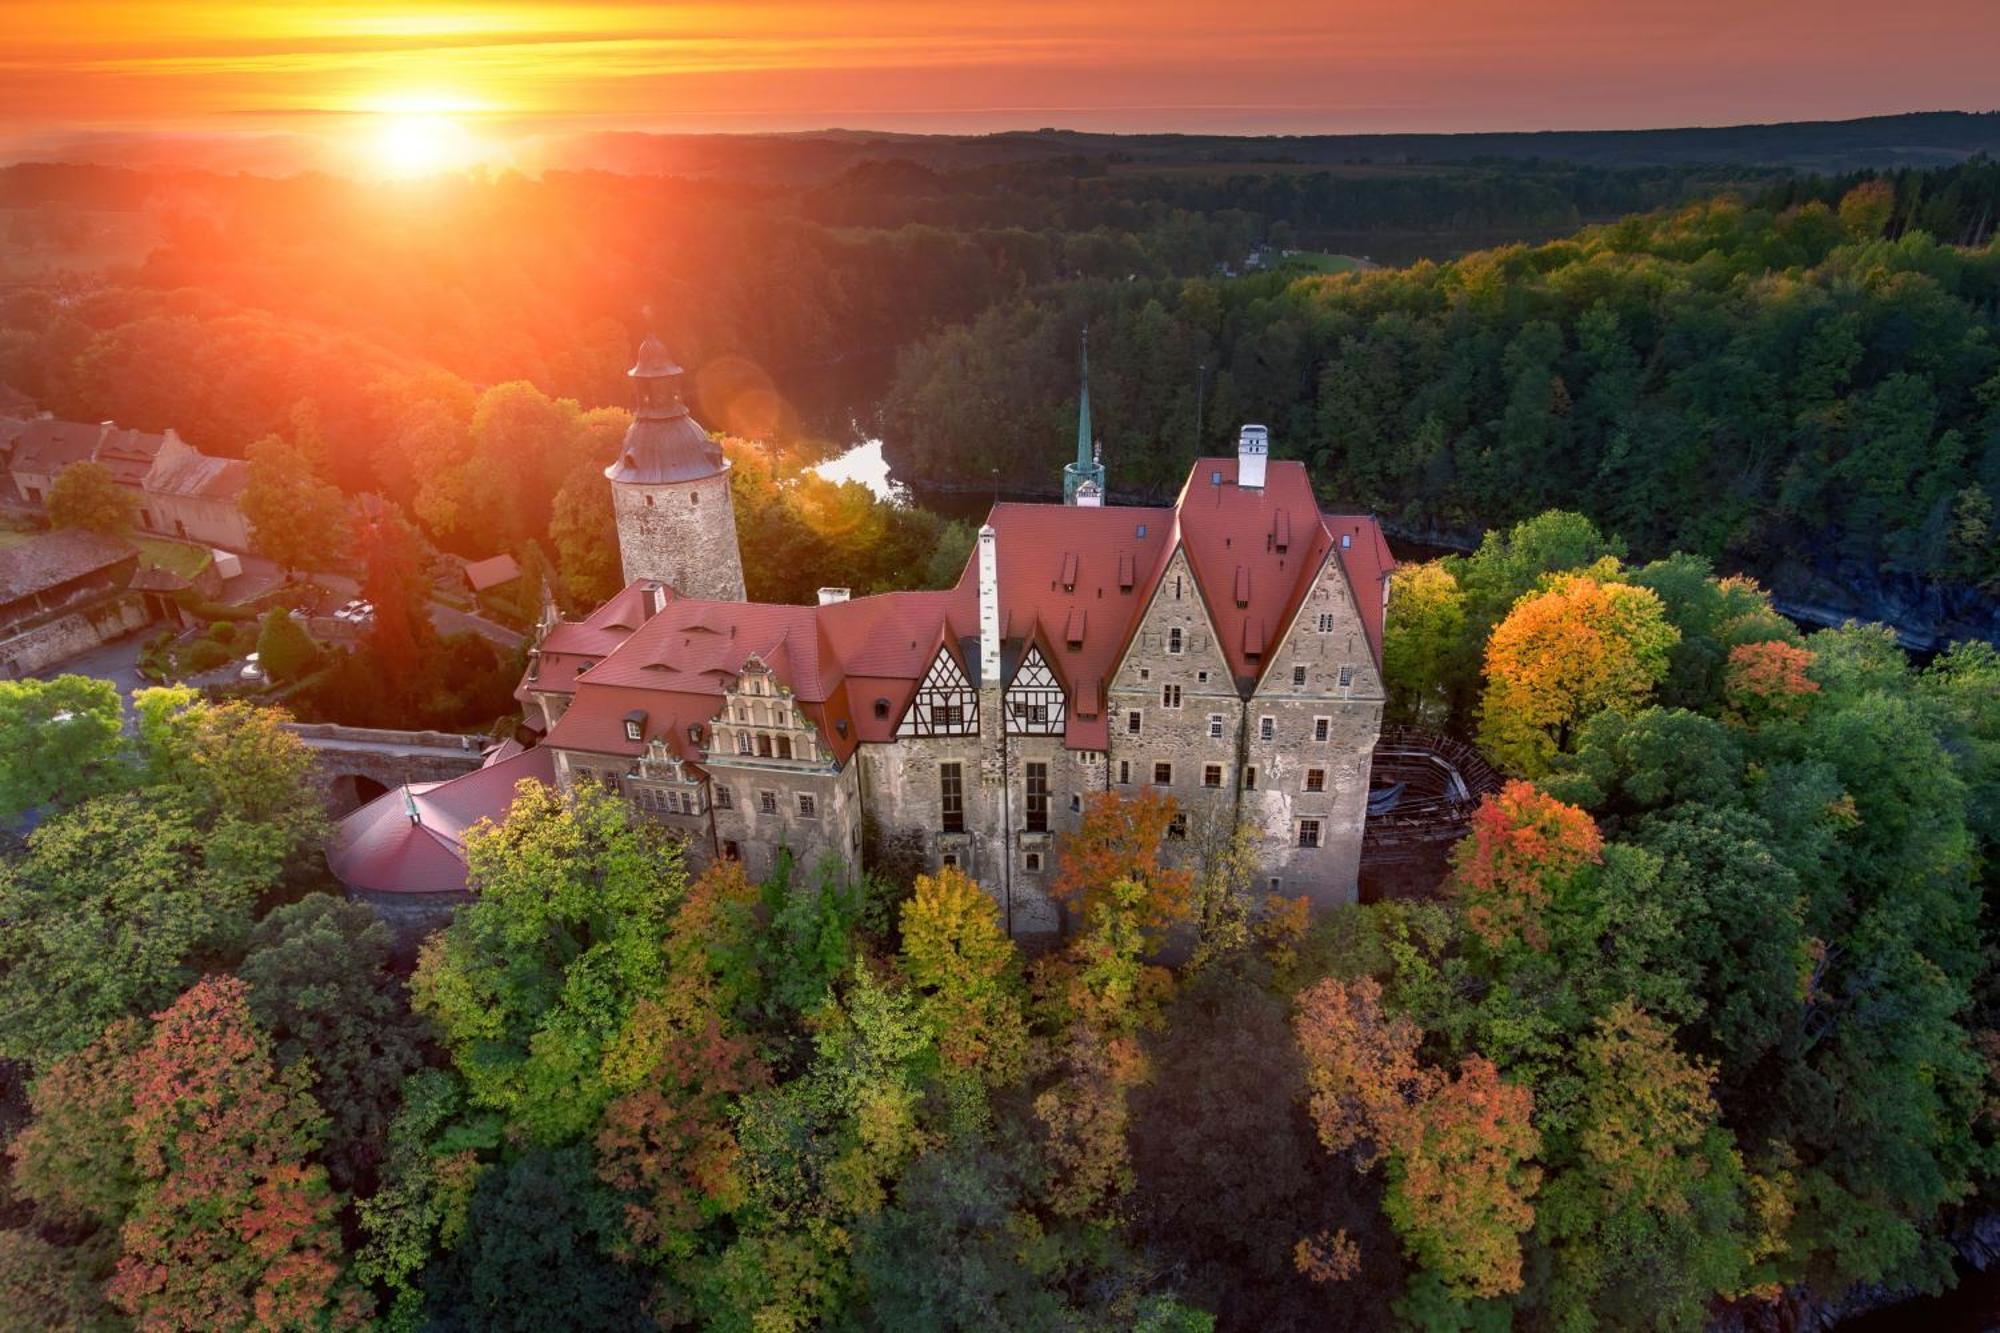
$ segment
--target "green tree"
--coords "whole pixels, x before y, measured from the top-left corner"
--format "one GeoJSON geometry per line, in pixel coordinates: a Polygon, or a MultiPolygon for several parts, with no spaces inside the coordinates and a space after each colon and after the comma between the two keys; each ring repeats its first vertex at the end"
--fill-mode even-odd
{"type": "Polygon", "coordinates": [[[257,642],[257,651],[260,663],[273,681],[281,684],[295,681],[309,672],[318,662],[319,648],[301,624],[281,609],[275,608],[266,614],[257,642]]]}
{"type": "Polygon", "coordinates": [[[1402,721],[1436,725],[1450,718],[1455,698],[1470,686],[1475,670],[1476,646],[1467,640],[1465,597],[1447,562],[1434,561],[1399,566],[1392,577],[1389,614],[1382,644],[1384,677],[1391,683],[1393,710],[1402,721]]]}
{"type": "Polygon", "coordinates": [[[585,782],[565,793],[525,783],[505,823],[476,827],[465,840],[468,877],[478,896],[425,945],[413,982],[416,1007],[434,1021],[475,1103],[501,1111],[534,1141],[554,1144],[586,1134],[619,1088],[604,1067],[605,1057],[642,1000],[662,994],[667,979],[661,940],[686,887],[677,851],[657,826],[636,819],[616,792],[585,782]]]}
{"type": "Polygon", "coordinates": [[[317,478],[305,454],[274,435],[248,446],[248,480],[239,504],[249,525],[252,548],[287,571],[329,569],[341,560],[349,540],[347,501],[338,489],[317,478]]]}
{"type": "Polygon", "coordinates": [[[67,466],[57,475],[46,500],[51,524],[57,528],[76,528],[111,536],[124,534],[132,528],[137,510],[137,502],[130,492],[118,485],[107,468],[97,462],[85,460],[67,466]]]}
{"type": "Polygon", "coordinates": [[[251,1013],[273,1040],[281,1068],[309,1067],[315,1099],[329,1117],[323,1158],[336,1189],[369,1193],[404,1082],[421,1064],[422,1025],[409,1011],[400,979],[390,970],[394,938],[372,907],[317,893],[298,902],[278,907],[255,926],[239,974],[247,984],[251,1013]]]}
{"type": "Polygon", "coordinates": [[[480,1179],[465,1217],[463,1237],[426,1276],[426,1327],[441,1330],[517,1330],[528,1333],[555,1328],[586,1330],[628,1330],[645,1323],[646,1287],[639,1272],[613,1261],[608,1250],[616,1239],[613,1208],[592,1179],[588,1151],[579,1145],[560,1149],[532,1148],[508,1164],[492,1167],[480,1179]]]}
{"type": "Polygon", "coordinates": [[[25,856],[0,863],[0,915],[9,925],[0,935],[0,1054],[38,1066],[88,1044],[110,1021],[163,1007],[207,966],[229,963],[241,949],[258,896],[276,884],[282,864],[267,856],[240,857],[238,840],[229,834],[207,836],[188,796],[158,790],[100,798],[43,824],[30,838],[25,856]]]}
{"type": "Polygon", "coordinates": [[[106,680],[64,674],[52,680],[0,681],[0,819],[10,820],[41,805],[69,806],[131,780],[116,763],[124,747],[122,702],[115,684],[106,680]]]}

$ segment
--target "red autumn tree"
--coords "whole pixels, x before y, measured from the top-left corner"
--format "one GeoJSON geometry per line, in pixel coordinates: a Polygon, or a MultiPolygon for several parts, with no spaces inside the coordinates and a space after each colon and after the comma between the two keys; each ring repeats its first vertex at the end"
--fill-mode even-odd
{"type": "Polygon", "coordinates": [[[1602,837],[1593,819],[1583,810],[1556,800],[1525,781],[1509,781],[1498,795],[1487,796],[1473,816],[1469,834],[1454,848],[1449,889],[1460,899],[1468,926],[1491,948],[1519,937],[1538,949],[1547,943],[1539,919],[1554,886],[1583,866],[1601,861],[1602,837]]]}
{"type": "Polygon", "coordinates": [[[1384,1209],[1412,1256],[1441,1279],[1448,1290],[1461,1297],[1494,1297],[1521,1289],[1522,1277],[1520,1235],[1534,1224],[1535,1210],[1529,1202],[1540,1184],[1541,1172],[1528,1161],[1540,1151],[1540,1137],[1532,1125],[1533,1095],[1529,1089],[1505,1083],[1492,1063],[1476,1056],[1465,1059],[1456,1078],[1398,1118],[1384,1209]]]}
{"type": "Polygon", "coordinates": [[[728,1033],[715,1015],[686,1027],[653,1001],[645,1001],[634,1012],[631,1037],[653,1050],[644,1084],[612,1101],[606,1108],[596,1140],[599,1178],[626,1197],[627,1234],[635,1245],[652,1254],[680,1253],[690,1244],[690,1233],[709,1219],[736,1209],[744,1197],[737,1166],[739,1149],[729,1111],[736,1098],[769,1080],[748,1039],[728,1033]]]}
{"type": "Polygon", "coordinates": [[[115,1021],[94,1043],[54,1062],[33,1084],[30,1097],[34,1118],[11,1145],[15,1187],[51,1218],[69,1226],[92,1225],[114,1227],[123,1221],[137,1188],[127,1122],[133,1110],[133,1057],[146,1043],[146,1026],[136,1019],[115,1021]]]}
{"type": "Polygon", "coordinates": [[[200,981],[157,1018],[151,1040],[135,1058],[131,1143],[140,1189],[122,1230],[123,1254],[108,1288],[111,1299],[145,1330],[278,1329],[358,1326],[367,1312],[360,1292],[340,1289],[340,1239],[324,1168],[307,1160],[321,1134],[323,1118],[306,1089],[311,1071],[300,1065],[279,1073],[268,1041],[249,1017],[244,983],[230,976],[200,981]]]}
{"type": "Polygon", "coordinates": [[[1807,673],[1817,657],[1810,649],[1778,640],[1738,645],[1730,651],[1724,679],[1724,699],[1733,717],[1752,723],[1774,718],[1795,716],[1804,711],[1810,697],[1821,688],[1807,673]]]}
{"type": "Polygon", "coordinates": [[[1385,1014],[1381,1005],[1381,986],[1369,977],[1351,983],[1326,977],[1300,995],[1292,1026],[1306,1063],[1310,1113],[1321,1143],[1335,1154],[1363,1145],[1356,1163],[1365,1170],[1388,1152],[1409,1104],[1430,1092],[1438,1080],[1435,1072],[1422,1067],[1416,1056],[1423,1032],[1406,1016],[1385,1014]]]}
{"type": "Polygon", "coordinates": [[[1190,871],[1163,866],[1158,853],[1180,809],[1172,797],[1148,787],[1131,797],[1105,791],[1088,796],[1080,828],[1062,840],[1058,869],[1050,891],[1060,901],[1077,904],[1087,920],[1121,880],[1140,885],[1144,891],[1140,906],[1140,923],[1148,930],[1163,930],[1188,919],[1192,909],[1194,877],[1190,871]]]}

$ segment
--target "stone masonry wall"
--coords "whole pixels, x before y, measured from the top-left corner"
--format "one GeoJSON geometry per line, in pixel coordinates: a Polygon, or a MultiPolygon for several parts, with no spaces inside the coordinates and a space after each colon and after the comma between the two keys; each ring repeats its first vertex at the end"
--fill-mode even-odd
{"type": "Polygon", "coordinates": [[[20,678],[48,668],[147,625],[149,619],[141,596],[130,594],[109,599],[70,612],[0,641],[0,678],[20,678]]]}
{"type": "Polygon", "coordinates": [[[625,582],[652,578],[672,587],[688,598],[743,601],[745,591],[730,490],[728,466],[714,477],[673,485],[611,484],[625,582]]]}

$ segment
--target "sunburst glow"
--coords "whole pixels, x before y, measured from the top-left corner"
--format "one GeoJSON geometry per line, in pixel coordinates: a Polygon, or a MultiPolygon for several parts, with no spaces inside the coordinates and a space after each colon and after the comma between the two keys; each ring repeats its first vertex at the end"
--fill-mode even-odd
{"type": "Polygon", "coordinates": [[[419,112],[393,112],[379,115],[372,137],[371,162],[381,176],[399,179],[420,177],[470,166],[477,154],[475,141],[462,125],[445,115],[419,112]]]}

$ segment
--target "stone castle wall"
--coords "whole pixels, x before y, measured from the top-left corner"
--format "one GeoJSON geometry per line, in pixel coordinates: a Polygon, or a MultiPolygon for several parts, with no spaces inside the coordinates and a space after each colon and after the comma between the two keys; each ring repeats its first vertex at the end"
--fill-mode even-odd
{"type": "Polygon", "coordinates": [[[729,480],[728,465],[718,474],[691,482],[653,485],[614,482],[611,488],[625,583],[647,578],[663,582],[688,598],[743,601],[745,593],[729,480]]]}

